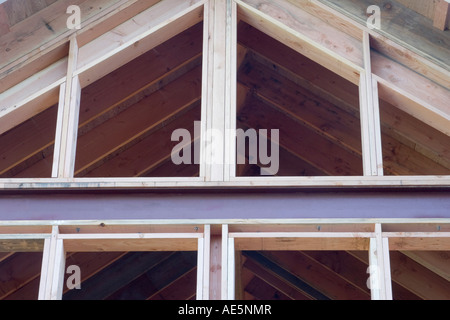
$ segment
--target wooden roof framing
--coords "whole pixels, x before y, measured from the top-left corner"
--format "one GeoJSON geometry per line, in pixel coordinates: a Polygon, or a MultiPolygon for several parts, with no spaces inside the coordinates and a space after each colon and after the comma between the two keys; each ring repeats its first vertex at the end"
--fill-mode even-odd
{"type": "MultiPolygon", "coordinates": [[[[361,1],[350,11],[353,1],[313,0],[249,0],[137,1],[115,0],[69,1],[83,9],[82,30],[67,30],[67,0],[38,0],[34,6],[20,0],[25,10],[17,11],[10,1],[0,5],[0,33],[0,187],[3,191],[122,190],[256,188],[371,187],[419,187],[448,189],[450,185],[450,76],[448,62],[448,2],[436,1],[428,8],[413,0],[393,1],[393,7],[383,8],[384,17],[412,17],[427,30],[415,39],[413,28],[400,40],[396,23],[391,30],[369,30],[357,9],[368,3],[361,1]],[[237,128],[279,129],[280,167],[276,177],[259,177],[263,163],[237,165],[235,137],[226,133],[237,128]],[[181,127],[191,133],[192,158],[201,162],[176,166],[170,159],[175,142],[170,134],[181,127]],[[219,130],[219,148],[213,149],[210,132],[219,130]],[[197,121],[201,122],[201,135],[195,137],[197,121]],[[411,38],[420,42],[416,49],[411,47],[411,38]]],[[[221,298],[280,299],[390,299],[393,291],[395,299],[448,299],[450,293],[448,262],[448,212],[443,213],[442,231],[433,224],[418,227],[367,221],[351,230],[309,230],[318,227],[299,221],[294,227],[284,220],[264,226],[259,219],[242,227],[239,222],[220,219],[199,224],[201,235],[170,227],[166,233],[155,232],[159,227],[117,225],[117,230],[101,224],[81,227],[53,221],[50,225],[5,228],[0,222],[0,252],[0,271],[9,275],[0,288],[1,299],[47,298],[88,299],[216,299],[221,298]],[[64,267],[72,263],[83,266],[83,286],[87,291],[63,291],[64,267]],[[367,267],[375,263],[382,268],[381,290],[370,290],[367,285],[367,267]],[[104,279],[121,273],[116,283],[100,287],[104,279]],[[17,261],[27,261],[16,270],[17,261]],[[133,270],[122,272],[131,263],[133,270]]]]}
{"type": "MultiPolygon", "coordinates": [[[[377,184],[403,184],[405,179],[426,185],[430,179],[415,176],[430,175],[437,184],[448,175],[448,72],[439,66],[430,64],[427,60],[410,51],[410,59],[397,59],[403,49],[317,2],[302,6],[285,1],[270,4],[263,1],[239,1],[234,4],[234,17],[241,21],[234,31],[230,29],[217,41],[227,44],[225,48],[207,46],[200,26],[192,27],[206,18],[202,2],[172,4],[163,2],[140,12],[134,19],[117,26],[110,25],[111,30],[88,41],[81,34],[70,43],[79,45],[69,50],[78,52],[74,58],[64,58],[19,84],[5,82],[7,90],[2,93],[2,138],[4,142],[2,178],[31,178],[19,182],[23,185],[33,185],[39,188],[48,185],[46,180],[35,178],[62,178],[101,177],[96,183],[105,184],[105,177],[163,177],[165,173],[150,169],[162,166],[170,167],[169,150],[144,164],[137,164],[132,156],[144,157],[139,148],[152,138],[159,140],[156,129],[162,122],[143,124],[138,134],[136,121],[147,111],[138,105],[155,99],[142,97],[154,92],[156,98],[162,90],[178,90],[175,84],[181,84],[181,74],[196,65],[203,70],[196,100],[204,106],[197,108],[195,120],[202,120],[202,132],[215,128],[232,128],[237,119],[258,115],[251,109],[243,108],[244,99],[252,99],[249,104],[254,108],[262,102],[272,107],[266,110],[272,121],[279,118],[279,125],[292,122],[292,126],[283,126],[282,139],[304,136],[315,142],[323,140],[322,146],[317,145],[318,153],[300,156],[292,147],[281,146],[282,161],[281,176],[298,176],[298,185],[308,183],[300,176],[350,176],[340,180],[354,185],[369,177],[380,177],[384,175],[405,176],[393,183],[384,177],[377,184]],[[273,101],[281,85],[286,98],[299,90],[313,103],[322,105],[324,114],[299,115],[300,109],[285,109],[296,100],[273,101]],[[154,59],[156,51],[161,62],[155,62],[162,69],[141,69],[142,80],[135,76],[127,82],[128,86],[109,95],[110,100],[101,99],[105,109],[101,112],[96,95],[114,88],[114,79],[128,77],[139,70],[142,63],[154,59]],[[242,68],[219,74],[220,80],[209,79],[205,70],[218,68],[207,64],[212,61],[204,51],[217,57],[219,48],[226,59],[222,63],[238,63],[242,68]],[[196,38],[196,52],[189,57],[182,47],[178,49],[187,55],[164,56],[159,50],[182,44],[183,37],[196,38]],[[53,137],[58,99],[70,108],[70,90],[77,90],[81,98],[80,113],[75,99],[74,111],[64,111],[57,119],[59,133],[53,137]],[[343,161],[347,169],[329,163],[316,166],[317,159],[326,158],[328,150],[337,155],[349,152],[349,159],[335,156],[335,161],[343,161]],[[207,112],[205,105],[219,105],[223,102],[228,118],[225,122],[207,112]],[[207,81],[227,83],[228,93],[207,92],[207,81]],[[265,77],[278,78],[277,88],[271,82],[257,83],[254,72],[265,70],[265,77]],[[228,111],[233,109],[233,98],[224,101],[221,97],[236,97],[240,104],[236,109],[246,113],[234,119],[228,111]],[[29,136],[20,151],[6,144],[23,135],[29,136]],[[69,88],[63,77],[68,72],[74,75],[74,85],[79,79],[81,88],[69,88]],[[122,161],[128,161],[137,167],[121,172],[116,168],[122,161]],[[65,153],[72,164],[65,164],[65,173],[58,164],[65,153]],[[135,123],[128,138],[121,123],[135,123]],[[48,130],[44,135],[30,135],[37,130],[48,130]],[[78,126],[70,125],[68,116],[72,113],[71,121],[79,121],[78,126]],[[288,128],[295,128],[294,122],[303,125],[288,133],[288,128]],[[328,111],[339,112],[335,121],[328,111]],[[239,62],[232,48],[241,52],[239,62]],[[427,129],[422,132],[413,129],[417,125],[427,129]],[[112,131],[121,132],[121,137],[114,138],[112,131]],[[232,82],[233,73],[238,77],[237,85],[232,82]],[[167,64],[168,72],[164,73],[162,61],[167,64]],[[299,68],[298,60],[310,69],[299,68]],[[245,83],[246,72],[253,82],[245,83]],[[377,113],[379,103],[381,118],[374,117],[377,113]],[[99,140],[105,133],[111,138],[99,140]],[[320,72],[324,80],[313,75],[320,72]],[[70,145],[64,143],[71,134],[70,145]],[[111,170],[101,164],[108,162],[111,170]],[[346,26],[337,30],[336,25],[346,26]],[[327,19],[333,13],[334,20],[327,19]]],[[[186,185],[234,185],[247,183],[238,177],[252,168],[240,168],[236,173],[233,157],[233,144],[226,137],[223,142],[223,155],[231,164],[208,169],[209,155],[203,154],[198,168],[171,170],[175,175],[186,176],[186,185]],[[217,179],[209,176],[211,171],[223,172],[217,179]]],[[[185,123],[173,123],[174,127],[188,127],[189,120],[184,116],[185,123]]],[[[13,186],[19,179],[9,179],[1,182],[13,186]]],[[[157,181],[149,179],[142,181],[147,185],[158,185],[157,181]]],[[[179,112],[187,110],[185,102],[179,102],[179,112]]],[[[268,124],[253,122],[244,125],[260,127],[268,124]]],[[[205,26],[204,31],[214,32],[216,26],[205,26]]],[[[300,142],[285,142],[294,144],[304,150],[300,142]]],[[[333,179],[322,185],[335,185],[333,179]]],[[[304,112],[317,112],[311,108],[305,108],[304,112]]],[[[178,118],[181,114],[176,112],[171,115],[178,118]]],[[[279,184],[293,183],[287,179],[279,184]]],[[[186,87],[185,93],[195,93],[186,87]]],[[[104,28],[105,21],[97,28],[104,28]]]]}
{"type": "MultiPolygon", "coordinates": [[[[230,236],[235,240],[253,237],[267,240],[263,247],[247,241],[234,242],[236,269],[236,297],[241,299],[300,300],[370,300],[371,294],[368,286],[369,244],[359,245],[367,237],[374,237],[372,223],[341,224],[321,224],[321,230],[311,221],[305,224],[285,224],[276,226],[271,224],[233,223],[230,219],[226,225],[230,236]],[[311,237],[316,239],[312,242],[302,241],[295,243],[294,237],[311,237]],[[344,237],[354,237],[351,243],[344,237]]],[[[85,224],[61,225],[55,239],[63,241],[66,252],[64,266],[76,265],[82,269],[81,290],[70,290],[63,284],[60,294],[64,294],[64,299],[88,299],[196,299],[199,294],[199,269],[201,247],[195,243],[190,247],[172,246],[176,251],[155,243],[154,251],[148,247],[147,239],[163,239],[167,242],[167,237],[178,235],[180,239],[190,237],[201,239],[203,235],[213,229],[206,225],[195,230],[194,225],[175,225],[136,224],[118,225],[119,221],[106,221],[102,226],[85,224]],[[135,248],[136,252],[123,252],[114,247],[113,239],[131,239],[139,235],[133,246],[130,242],[126,248],[135,248]],[[88,238],[106,241],[104,246],[94,248],[91,244],[83,241],[88,238]],[[70,239],[78,243],[75,247],[69,243],[70,239]],[[143,230],[148,233],[129,233],[143,230]]],[[[396,241],[390,242],[390,263],[392,270],[392,283],[394,298],[399,300],[448,299],[450,284],[448,269],[448,251],[441,250],[448,247],[448,224],[440,224],[441,232],[431,232],[437,225],[411,225],[386,223],[382,237],[416,237],[412,247],[395,245],[396,241]],[[434,247],[420,239],[426,234],[436,244],[439,237],[447,237],[446,242],[434,247]],[[398,232],[401,230],[416,230],[412,233],[398,232]]],[[[42,257],[41,250],[22,243],[23,252],[1,254],[0,265],[3,276],[1,290],[1,299],[34,299],[45,278],[42,278],[40,268],[42,257]],[[20,260],[25,261],[20,268],[15,268],[20,260]]],[[[17,224],[6,227],[9,232],[18,232],[26,230],[17,224]]],[[[39,231],[50,230],[51,226],[42,225],[39,231]]],[[[71,273],[66,272],[62,283],[66,283],[71,273]]],[[[211,233],[211,256],[214,252],[213,237],[211,233]]],[[[11,239],[20,235],[9,233],[11,239]]],[[[215,272],[212,267],[210,277],[214,277],[215,272]]],[[[6,250],[3,239],[1,250],[6,250]]],[[[210,297],[216,295],[211,290],[210,297]]]]}

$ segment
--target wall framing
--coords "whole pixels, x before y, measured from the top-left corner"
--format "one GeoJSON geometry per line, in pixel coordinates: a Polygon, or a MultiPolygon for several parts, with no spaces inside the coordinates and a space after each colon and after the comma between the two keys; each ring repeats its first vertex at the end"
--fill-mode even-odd
{"type": "MultiPolygon", "coordinates": [[[[450,76],[449,72],[346,17],[317,0],[295,2],[288,0],[198,0],[188,1],[164,0],[153,1],[151,6],[138,11],[132,18],[125,13],[118,24],[111,22],[113,13],[102,22],[87,23],[82,30],[63,37],[29,61],[45,60],[45,65],[36,72],[36,66],[20,61],[12,67],[12,80],[0,79],[6,88],[0,94],[0,134],[56,103],[58,107],[52,174],[51,178],[0,178],[0,192],[6,194],[23,192],[69,192],[154,191],[177,192],[230,189],[267,191],[281,188],[300,190],[344,190],[360,188],[375,190],[449,190],[450,176],[384,176],[380,114],[380,98],[450,137],[450,76]],[[236,172],[236,142],[232,133],[236,128],[237,100],[237,65],[239,60],[237,38],[237,23],[242,20],[284,44],[359,87],[363,176],[291,177],[237,177],[236,172]],[[199,177],[175,178],[74,178],[81,89],[200,21],[203,21],[203,43],[200,169],[199,177]],[[207,133],[214,130],[223,134],[219,149],[211,147],[211,136],[207,133]],[[301,27],[295,17],[300,17],[314,26],[313,31],[301,27]],[[328,32],[333,33],[328,44],[319,40],[328,32]],[[342,51],[341,42],[353,50],[342,51]],[[393,73],[401,80],[393,82],[391,77],[393,73]],[[417,90],[417,84],[430,90],[417,90]],[[54,50],[65,53],[55,55],[54,50]]],[[[279,250],[289,244],[289,250],[313,249],[320,250],[366,250],[371,264],[377,266],[378,273],[370,279],[372,286],[371,296],[372,300],[392,300],[389,252],[397,250],[450,250],[450,222],[446,211],[444,218],[430,219],[345,218],[341,219],[258,219],[254,218],[230,219],[223,218],[172,220],[109,219],[102,221],[56,220],[0,221],[0,249],[40,250],[44,252],[38,299],[53,300],[62,298],[65,253],[71,250],[101,251],[133,249],[146,251],[169,250],[194,250],[198,251],[196,296],[198,300],[240,298],[236,294],[237,250],[279,250]],[[105,232],[100,225],[112,227],[113,232],[105,232]],[[89,233],[78,233],[76,228],[88,229],[89,233]],[[197,232],[187,232],[195,226],[197,232]]],[[[119,14],[128,1],[120,1],[112,12],[119,14]]]]}
{"type": "MultiPolygon", "coordinates": [[[[57,300],[62,298],[65,252],[82,250],[89,252],[123,250],[125,240],[127,250],[146,251],[168,251],[198,250],[197,284],[197,300],[215,299],[228,300],[236,298],[235,276],[236,268],[235,252],[243,250],[360,250],[368,252],[371,267],[375,264],[377,272],[369,272],[368,279],[371,283],[372,293],[372,300],[392,300],[389,254],[389,250],[450,250],[450,223],[443,221],[438,222],[431,220],[418,222],[414,220],[401,222],[390,219],[376,222],[369,220],[305,220],[299,219],[294,221],[282,220],[250,220],[243,222],[232,220],[189,221],[177,220],[169,224],[165,221],[105,221],[100,224],[84,221],[10,222],[3,222],[0,227],[0,238],[4,241],[37,239],[42,240],[43,258],[39,296],[39,300],[57,300]],[[211,257],[215,255],[218,248],[222,252],[219,256],[221,261],[220,282],[215,281],[217,269],[209,267],[211,257]],[[211,245],[211,226],[221,231],[220,246],[215,249],[211,245]],[[49,233],[26,233],[29,232],[42,232],[45,228],[49,233]],[[440,231],[429,232],[438,226],[440,231]],[[151,233],[142,233],[146,228],[151,233]],[[387,231],[382,231],[384,225],[387,231]],[[76,229],[80,233],[73,233],[76,229]]],[[[22,242],[22,249],[27,251],[26,242],[22,242]]]]}
{"type": "MultiPolygon", "coordinates": [[[[274,186],[280,185],[309,187],[352,186],[431,186],[449,186],[450,177],[446,176],[405,176],[395,178],[383,176],[378,103],[380,97],[398,106],[409,105],[404,110],[432,125],[448,135],[449,111],[446,103],[450,96],[450,91],[428,86],[436,92],[423,92],[407,87],[412,81],[400,82],[403,87],[391,84],[379,70],[378,64],[374,67],[371,46],[383,38],[375,32],[359,25],[314,0],[305,11],[285,0],[280,0],[276,6],[257,0],[200,1],[175,5],[169,0],[159,2],[135,17],[145,22],[140,30],[131,29],[135,23],[130,21],[115,27],[110,31],[77,47],[77,34],[71,35],[68,57],[41,71],[40,78],[44,79],[35,90],[25,81],[1,93],[3,106],[0,116],[0,123],[5,129],[37,111],[27,107],[29,102],[48,98],[55,103],[59,97],[56,91],[60,86],[60,108],[61,115],[58,119],[57,147],[55,151],[53,179],[0,179],[0,186],[5,189],[35,189],[86,188],[102,189],[106,187],[121,188],[207,187],[274,186]],[[236,125],[236,67],[236,22],[241,19],[264,31],[359,86],[360,90],[364,176],[358,177],[289,177],[283,178],[269,177],[245,178],[236,176],[235,142],[232,136],[225,135],[226,130],[233,130],[236,125]],[[141,179],[73,179],[73,161],[76,151],[71,137],[76,137],[77,109],[80,103],[77,99],[81,88],[94,81],[113,67],[118,67],[176,33],[196,23],[204,18],[204,52],[202,124],[203,128],[199,178],[141,179]],[[293,17],[276,18],[289,10],[306,17],[317,27],[334,33],[334,41],[348,42],[354,49],[351,54],[340,51],[334,52],[319,42],[315,37],[299,27],[293,17]],[[221,148],[214,148],[215,155],[208,146],[207,130],[217,130],[223,133],[221,148]],[[320,18],[325,15],[332,15],[345,26],[344,32],[331,29],[320,18]],[[152,16],[157,16],[158,20],[144,20],[152,16]],[[65,165],[57,164],[66,158],[65,165]],[[65,78],[58,78],[62,71],[65,78]],[[78,78],[81,86],[71,86],[78,83],[78,78]],[[300,48],[295,43],[302,43],[300,48]]],[[[406,78],[415,77],[420,84],[438,80],[443,85],[448,85],[448,72],[436,68],[429,80],[419,75],[410,73],[403,67],[406,73],[397,75],[406,78]]],[[[415,68],[424,68],[427,62],[411,53],[414,58],[415,68]]],[[[384,40],[384,45],[392,45],[391,51],[398,48],[384,40]]]]}

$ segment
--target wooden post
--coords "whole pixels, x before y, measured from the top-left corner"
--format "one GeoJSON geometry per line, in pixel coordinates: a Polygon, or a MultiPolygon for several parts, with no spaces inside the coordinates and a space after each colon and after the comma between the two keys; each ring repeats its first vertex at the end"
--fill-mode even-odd
{"type": "Polygon", "coordinates": [[[63,240],[59,239],[56,242],[56,246],[54,266],[52,285],[51,289],[50,298],[52,300],[62,300],[63,288],[64,284],[65,262],[65,257],[66,259],[64,247],[63,240]]]}
{"type": "Polygon", "coordinates": [[[370,285],[372,300],[392,300],[392,293],[390,269],[389,256],[389,248],[387,238],[383,239],[381,232],[381,224],[377,223],[375,226],[375,238],[370,238],[369,261],[370,285]]]}
{"type": "Polygon", "coordinates": [[[236,275],[235,273],[236,269],[235,264],[236,264],[234,238],[228,238],[228,245],[227,266],[227,295],[226,299],[230,300],[234,300],[236,295],[235,293],[236,289],[236,280],[235,282],[236,275]]]}
{"type": "Polygon", "coordinates": [[[392,287],[391,273],[390,258],[389,243],[389,239],[387,238],[382,238],[383,261],[384,271],[385,294],[386,293],[385,299],[388,300],[393,300],[392,287]]]}
{"type": "Polygon", "coordinates": [[[237,112],[237,37],[237,5],[235,1],[231,0],[227,0],[226,32],[226,39],[227,43],[226,50],[226,84],[225,107],[225,127],[226,133],[224,142],[225,146],[224,156],[225,160],[224,175],[224,180],[229,181],[236,177],[236,132],[237,112]]]}
{"type": "Polygon", "coordinates": [[[203,149],[201,158],[203,162],[200,167],[200,174],[208,181],[220,181],[229,180],[230,169],[225,170],[225,164],[231,159],[233,139],[228,135],[233,124],[232,118],[231,105],[235,103],[235,90],[233,84],[233,78],[236,72],[231,70],[235,64],[235,56],[236,44],[233,36],[236,32],[236,6],[232,0],[211,0],[205,4],[204,23],[204,42],[202,114],[202,137],[203,149]],[[225,152],[226,147],[230,150],[225,152]]]}
{"type": "Polygon", "coordinates": [[[203,293],[205,292],[203,291],[204,285],[204,261],[205,257],[204,244],[204,238],[199,238],[198,240],[197,261],[197,274],[196,295],[196,300],[205,300],[203,293]]]}
{"type": "Polygon", "coordinates": [[[221,299],[223,300],[227,300],[228,296],[228,260],[229,256],[228,253],[229,249],[228,244],[229,246],[228,238],[229,240],[228,224],[223,224],[222,227],[222,254],[221,263],[222,267],[221,282],[221,299]]]}
{"type": "Polygon", "coordinates": [[[38,300],[61,300],[62,298],[65,263],[65,253],[62,239],[58,239],[59,231],[58,226],[53,226],[51,238],[45,240],[40,282],[39,295],[38,300]]]}
{"type": "Polygon", "coordinates": [[[229,231],[228,224],[224,224],[222,227],[222,277],[221,285],[222,289],[221,298],[223,300],[235,300],[235,253],[234,238],[229,238],[229,231]]]}
{"type": "Polygon", "coordinates": [[[435,10],[434,14],[433,25],[434,27],[439,29],[439,30],[443,31],[447,28],[448,20],[449,22],[450,10],[450,3],[445,0],[438,0],[435,6],[435,10]]]}
{"type": "Polygon", "coordinates": [[[43,258],[42,262],[40,278],[39,292],[38,296],[38,300],[45,300],[47,295],[47,279],[49,276],[49,270],[51,246],[52,239],[45,239],[44,242],[43,258]]]}
{"type": "Polygon", "coordinates": [[[199,238],[198,255],[197,282],[197,292],[196,296],[197,300],[209,300],[209,296],[210,262],[210,238],[211,236],[210,225],[205,225],[203,238],[199,238]]]}
{"type": "Polygon", "coordinates": [[[58,109],[57,128],[55,140],[54,160],[52,172],[52,177],[66,178],[70,178],[74,176],[75,157],[76,146],[78,131],[78,123],[80,106],[81,90],[81,85],[78,76],[74,76],[77,65],[78,55],[78,45],[75,35],[70,40],[67,76],[65,84],[61,85],[60,98],[58,109]]]}
{"type": "Polygon", "coordinates": [[[377,84],[373,79],[371,66],[370,45],[370,40],[368,32],[365,31],[363,37],[364,63],[365,70],[360,76],[360,83],[359,87],[360,91],[361,134],[362,140],[363,162],[364,175],[369,176],[382,176],[383,174],[382,152],[381,137],[381,130],[377,84]]]}
{"type": "Polygon", "coordinates": [[[222,281],[221,277],[222,269],[221,271],[222,265],[222,257],[221,253],[222,245],[222,239],[221,235],[211,235],[210,259],[209,280],[209,300],[222,300],[221,293],[221,285],[222,281]]]}

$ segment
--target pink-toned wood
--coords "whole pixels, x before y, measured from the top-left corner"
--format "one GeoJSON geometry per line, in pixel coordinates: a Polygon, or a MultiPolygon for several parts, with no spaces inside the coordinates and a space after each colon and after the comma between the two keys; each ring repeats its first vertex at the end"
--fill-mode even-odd
{"type": "Polygon", "coordinates": [[[210,246],[211,250],[210,257],[210,280],[209,289],[210,287],[209,298],[211,300],[221,300],[221,273],[222,267],[221,269],[222,256],[221,252],[222,246],[222,235],[211,235],[211,242],[210,246]]]}
{"type": "Polygon", "coordinates": [[[0,7],[0,37],[1,37],[6,34],[10,31],[10,28],[8,16],[5,10],[4,4],[1,4],[0,7]]]}
{"type": "Polygon", "coordinates": [[[435,9],[433,22],[433,26],[437,28],[442,31],[443,31],[447,28],[448,20],[449,22],[450,10],[450,4],[444,0],[437,0],[437,1],[435,5],[435,9]]]}

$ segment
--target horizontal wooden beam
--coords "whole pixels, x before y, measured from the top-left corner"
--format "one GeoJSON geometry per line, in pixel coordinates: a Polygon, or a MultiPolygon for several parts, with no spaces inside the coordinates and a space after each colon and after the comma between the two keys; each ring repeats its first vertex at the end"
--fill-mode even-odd
{"type": "Polygon", "coordinates": [[[44,239],[22,239],[26,236],[16,239],[0,239],[0,252],[42,252],[44,247],[44,239]]]}
{"type": "Polygon", "coordinates": [[[86,239],[64,239],[64,245],[67,252],[102,252],[106,251],[115,252],[130,251],[130,247],[134,251],[196,251],[198,244],[197,238],[184,239],[186,238],[179,239],[157,238],[146,238],[142,239],[138,238],[112,239],[97,239],[94,237],[86,239]]]}
{"type": "Polygon", "coordinates": [[[294,187],[303,189],[308,188],[329,188],[340,189],[348,187],[360,187],[377,188],[382,187],[400,189],[412,187],[425,187],[430,188],[437,187],[450,188],[450,176],[436,176],[403,176],[363,177],[359,176],[343,177],[238,177],[226,182],[206,182],[199,178],[92,178],[56,179],[35,178],[25,179],[0,179],[0,187],[3,191],[36,190],[47,190],[51,191],[64,189],[66,190],[89,189],[94,190],[107,189],[111,190],[136,189],[156,189],[191,188],[197,189],[208,188],[214,188],[218,189],[228,187],[261,188],[294,187]]]}
{"type": "Polygon", "coordinates": [[[281,238],[269,238],[265,237],[259,238],[235,238],[235,246],[236,250],[275,251],[291,251],[314,250],[322,251],[337,250],[351,250],[360,251],[358,250],[366,251],[369,247],[369,238],[336,238],[308,237],[303,237],[291,238],[285,237],[281,238]]]}
{"type": "Polygon", "coordinates": [[[389,237],[389,249],[393,251],[425,251],[436,251],[449,250],[450,246],[450,237],[448,237],[448,232],[447,235],[443,234],[442,237],[437,236],[429,237],[389,237]]]}
{"type": "Polygon", "coordinates": [[[312,239],[315,238],[332,238],[336,239],[355,238],[369,238],[374,236],[373,233],[353,232],[354,233],[346,232],[252,232],[239,232],[233,233],[229,233],[229,238],[244,238],[248,239],[261,238],[308,238],[312,239]]]}

